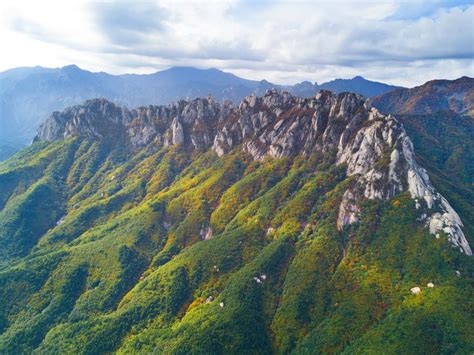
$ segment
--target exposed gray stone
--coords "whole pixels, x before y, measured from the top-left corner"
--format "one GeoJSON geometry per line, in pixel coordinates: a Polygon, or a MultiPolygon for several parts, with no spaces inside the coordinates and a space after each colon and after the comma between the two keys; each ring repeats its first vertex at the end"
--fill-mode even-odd
{"type": "Polygon", "coordinates": [[[184,142],[184,133],[183,128],[177,117],[175,117],[173,121],[171,126],[172,132],[172,144],[175,145],[182,145],[184,142]]]}

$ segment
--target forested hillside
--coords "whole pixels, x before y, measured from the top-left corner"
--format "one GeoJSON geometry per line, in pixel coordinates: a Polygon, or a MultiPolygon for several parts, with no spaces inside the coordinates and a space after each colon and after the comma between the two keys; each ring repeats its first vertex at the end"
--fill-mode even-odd
{"type": "Polygon", "coordinates": [[[472,201],[470,197],[468,167],[446,172],[438,161],[444,148],[416,155],[401,123],[370,108],[360,95],[321,93],[307,100],[271,91],[263,97],[248,97],[238,106],[223,107],[203,98],[166,107],[150,107],[129,111],[99,99],[52,116],[40,129],[35,143],[0,165],[0,353],[244,353],[473,353],[472,285],[473,262],[469,245],[474,239],[472,201]],[[428,168],[433,187],[422,167],[428,168]]]}

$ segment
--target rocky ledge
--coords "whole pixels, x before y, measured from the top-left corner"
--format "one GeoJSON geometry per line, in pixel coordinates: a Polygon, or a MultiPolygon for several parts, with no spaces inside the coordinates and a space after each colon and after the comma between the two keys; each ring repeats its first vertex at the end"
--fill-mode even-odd
{"type": "Polygon", "coordinates": [[[463,225],[459,216],[444,197],[435,190],[425,170],[417,164],[412,144],[403,127],[394,117],[382,115],[360,95],[349,93],[335,95],[328,91],[321,91],[311,98],[301,98],[269,89],[263,97],[248,96],[237,106],[229,102],[218,104],[211,98],[177,102],[167,106],[150,106],[130,110],[101,99],[89,100],[83,105],[71,107],[60,113],[56,112],[40,126],[35,140],[56,140],[74,136],[112,140],[136,149],[152,144],[160,146],[181,145],[188,149],[203,150],[211,149],[221,156],[234,149],[242,149],[257,160],[270,156],[275,157],[292,156],[297,154],[308,155],[315,152],[335,155],[335,164],[347,166],[347,175],[354,177],[354,183],[345,191],[340,205],[337,224],[340,229],[359,220],[361,199],[389,199],[401,192],[409,190],[422,219],[432,234],[438,237],[445,234],[450,242],[464,254],[473,255],[462,229],[463,225]]]}

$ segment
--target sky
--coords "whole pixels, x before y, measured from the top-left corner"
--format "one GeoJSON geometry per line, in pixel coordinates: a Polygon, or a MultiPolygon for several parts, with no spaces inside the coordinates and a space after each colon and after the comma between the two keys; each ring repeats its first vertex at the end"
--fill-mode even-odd
{"type": "Polygon", "coordinates": [[[78,0],[48,1],[1,0],[0,5],[0,71],[21,66],[59,67],[72,64],[91,71],[105,71],[113,74],[134,73],[150,73],[176,66],[213,67],[250,79],[265,80],[280,84],[292,84],[305,80],[322,82],[337,78],[350,78],[359,74],[369,79],[405,86],[414,86],[436,78],[453,79],[465,75],[474,77],[474,1],[449,0],[373,1],[346,0],[314,1],[225,0],[187,1],[82,1],[78,0]]]}

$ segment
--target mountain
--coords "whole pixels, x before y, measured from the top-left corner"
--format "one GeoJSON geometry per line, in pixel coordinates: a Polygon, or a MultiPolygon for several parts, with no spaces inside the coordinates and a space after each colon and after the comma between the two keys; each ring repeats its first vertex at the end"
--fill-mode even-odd
{"type": "Polygon", "coordinates": [[[104,99],[94,99],[52,114],[39,128],[34,143],[0,165],[0,353],[289,353],[472,353],[474,349],[472,302],[473,281],[472,244],[474,237],[473,200],[457,191],[456,181],[431,180],[432,160],[419,160],[411,140],[400,121],[390,115],[383,115],[359,94],[322,91],[308,99],[270,89],[262,96],[247,96],[237,105],[207,99],[181,100],[165,106],[150,106],[128,109],[104,99]]]}
{"type": "Polygon", "coordinates": [[[462,194],[468,195],[474,189],[474,118],[473,114],[474,102],[474,79],[465,77],[454,80],[438,80],[430,81],[423,85],[412,89],[400,89],[375,97],[371,103],[382,112],[395,114],[397,118],[402,122],[413,141],[420,159],[423,159],[425,165],[431,164],[433,174],[437,177],[464,187],[462,194]]]}
{"type": "MultiPolygon", "coordinates": [[[[227,100],[238,102],[245,96],[253,93],[262,94],[269,88],[276,87],[284,89],[302,96],[312,96],[321,88],[326,86],[298,84],[293,87],[275,85],[264,80],[260,81],[247,80],[216,69],[198,69],[190,67],[177,67],[147,75],[137,75],[131,74],[114,76],[106,73],[94,73],[81,69],[74,65],[53,69],[39,67],[29,68],[17,68],[0,73],[0,143],[0,158],[5,157],[12,151],[12,147],[20,148],[29,144],[34,135],[39,124],[51,113],[82,102],[88,99],[103,97],[118,104],[133,107],[152,104],[164,104],[191,97],[205,97],[211,94],[218,103],[227,100]]],[[[342,80],[343,86],[331,85],[332,90],[359,92],[364,95],[380,94],[393,87],[383,84],[366,81],[360,77],[346,81],[342,80]]]]}
{"type": "Polygon", "coordinates": [[[192,68],[174,68],[148,75],[124,75],[116,76],[103,73],[91,73],[72,65],[56,69],[50,69],[38,67],[32,68],[19,68],[0,73],[0,140],[9,143],[29,144],[38,126],[52,111],[61,110],[69,106],[80,103],[87,99],[99,97],[105,97],[116,103],[133,107],[141,105],[167,103],[181,98],[212,95],[219,100],[225,99],[238,100],[259,88],[259,82],[242,79],[230,74],[214,69],[203,70],[192,68]]]}
{"type": "Polygon", "coordinates": [[[0,161],[1,161],[5,160],[11,156],[19,150],[24,147],[22,144],[16,143],[18,144],[12,143],[7,143],[9,142],[1,144],[0,145],[0,161]]]}
{"type": "Polygon", "coordinates": [[[396,89],[401,89],[401,87],[368,80],[360,76],[357,76],[351,79],[337,79],[321,84],[313,83],[306,81],[290,86],[282,87],[287,91],[297,96],[308,97],[321,90],[328,90],[335,93],[352,92],[360,94],[366,97],[371,97],[378,96],[396,89]]]}
{"type": "Polygon", "coordinates": [[[371,97],[389,92],[396,89],[402,89],[398,86],[395,86],[373,81],[367,80],[361,76],[357,76],[351,79],[336,79],[320,85],[318,87],[319,90],[329,90],[337,93],[346,92],[353,92],[358,93],[366,97],[371,97]]]}
{"type": "Polygon", "coordinates": [[[373,99],[373,105],[385,112],[390,112],[396,114],[429,114],[441,111],[451,111],[457,113],[474,114],[474,79],[465,76],[455,80],[436,80],[430,81],[422,85],[411,89],[401,88],[378,96],[373,99]]]}

